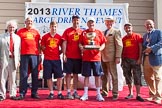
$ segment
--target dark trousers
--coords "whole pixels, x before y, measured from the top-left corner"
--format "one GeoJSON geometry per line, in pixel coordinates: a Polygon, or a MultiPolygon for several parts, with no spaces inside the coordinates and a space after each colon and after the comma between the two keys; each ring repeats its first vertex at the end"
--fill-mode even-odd
{"type": "Polygon", "coordinates": [[[28,70],[30,66],[31,75],[32,79],[32,85],[31,94],[36,94],[38,89],[38,59],[39,59],[37,55],[21,55],[20,68],[20,94],[21,94],[25,96],[25,95],[27,91],[28,86],[27,82],[28,76],[28,70]]]}

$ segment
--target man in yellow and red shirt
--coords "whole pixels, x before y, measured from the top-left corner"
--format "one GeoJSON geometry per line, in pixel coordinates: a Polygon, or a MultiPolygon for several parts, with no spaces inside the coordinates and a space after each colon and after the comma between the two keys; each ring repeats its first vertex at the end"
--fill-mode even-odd
{"type": "Polygon", "coordinates": [[[26,18],[25,23],[26,27],[19,30],[18,30],[17,34],[20,36],[21,40],[21,55],[20,60],[21,58],[20,65],[20,96],[15,98],[15,100],[20,100],[24,99],[27,92],[28,84],[27,85],[28,73],[28,68],[30,67],[32,79],[32,85],[31,94],[31,98],[39,99],[40,98],[37,93],[38,87],[38,73],[39,55],[39,48],[40,36],[39,32],[35,29],[33,27],[33,21],[30,17],[26,18]]]}
{"type": "Polygon", "coordinates": [[[78,78],[78,74],[81,73],[82,60],[81,59],[81,52],[79,48],[79,39],[82,32],[82,31],[79,27],[79,21],[80,23],[79,16],[75,15],[73,16],[72,17],[72,23],[73,23],[72,27],[67,28],[64,32],[62,36],[63,41],[62,48],[63,54],[63,58],[64,66],[63,64],[64,71],[66,74],[66,79],[67,95],[67,99],[72,99],[76,98],[78,99],[80,98],[77,92],[77,86],[78,78]],[[71,74],[73,74],[73,79],[74,77],[73,83],[74,91],[73,95],[71,95],[70,84],[71,78],[71,74]]]}
{"type": "Polygon", "coordinates": [[[87,21],[87,23],[88,29],[87,29],[83,31],[81,36],[79,40],[80,43],[79,46],[82,52],[82,59],[83,63],[82,70],[82,74],[85,78],[84,79],[84,93],[82,97],[80,98],[83,102],[84,101],[88,99],[88,91],[89,77],[92,76],[92,72],[93,70],[93,75],[95,78],[95,83],[96,87],[97,95],[96,99],[99,101],[104,101],[104,99],[101,94],[100,92],[101,82],[101,76],[103,73],[101,65],[101,51],[104,49],[105,45],[106,39],[103,34],[100,30],[95,29],[95,19],[93,17],[89,17],[87,21]],[[97,49],[93,49],[93,48],[97,47],[95,48],[97,49]],[[94,45],[95,47],[93,47],[94,45]],[[92,50],[91,48],[92,47],[92,50]]]}
{"type": "Polygon", "coordinates": [[[142,44],[143,40],[141,35],[133,32],[133,28],[131,23],[127,23],[124,25],[124,29],[127,34],[123,38],[122,40],[123,44],[122,59],[122,63],[123,73],[125,77],[126,83],[127,84],[128,84],[129,93],[127,97],[124,98],[127,99],[133,98],[133,81],[136,87],[136,100],[143,102],[144,100],[141,98],[140,93],[141,79],[142,71],[141,73],[141,68],[142,54],[142,44]],[[131,80],[134,79],[134,81],[131,80]]]}
{"type": "Polygon", "coordinates": [[[54,78],[58,79],[57,80],[57,85],[58,93],[57,98],[60,99],[64,99],[64,96],[62,94],[62,78],[63,76],[61,63],[60,56],[60,49],[62,44],[62,40],[60,35],[56,33],[57,27],[57,22],[53,21],[50,24],[50,32],[46,34],[42,37],[41,43],[41,47],[43,51],[44,55],[43,68],[44,66],[43,75],[44,79],[47,79],[47,84],[50,92],[47,98],[48,99],[53,99],[54,97],[53,86],[52,75],[54,72],[54,78]]]}

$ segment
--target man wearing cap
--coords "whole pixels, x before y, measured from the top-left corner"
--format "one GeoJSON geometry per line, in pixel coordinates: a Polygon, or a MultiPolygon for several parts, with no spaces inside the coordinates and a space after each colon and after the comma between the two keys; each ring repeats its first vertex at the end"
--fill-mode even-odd
{"type": "Polygon", "coordinates": [[[67,99],[72,99],[76,98],[79,99],[80,97],[77,92],[77,86],[78,78],[78,74],[82,73],[81,72],[81,67],[82,63],[81,56],[81,52],[79,46],[79,39],[82,32],[82,31],[79,27],[80,20],[79,16],[75,15],[73,15],[72,18],[72,25],[73,23],[72,27],[66,29],[63,34],[62,36],[63,42],[62,46],[63,56],[63,69],[66,74],[66,79],[65,77],[66,82],[67,94],[67,99]],[[73,85],[74,91],[72,96],[71,94],[71,90],[70,86],[71,78],[71,74],[73,74],[73,85]]]}
{"type": "Polygon", "coordinates": [[[123,44],[122,43],[121,33],[120,30],[114,28],[113,25],[115,21],[112,16],[109,16],[109,17],[105,19],[105,24],[107,28],[108,29],[104,31],[104,36],[106,37],[107,41],[105,45],[105,47],[103,51],[102,52],[102,64],[104,75],[102,77],[102,94],[103,96],[107,96],[108,94],[109,86],[108,88],[110,79],[108,79],[109,72],[112,78],[112,83],[113,87],[112,92],[113,96],[113,100],[117,100],[118,98],[118,79],[117,66],[120,62],[122,51],[123,44]]]}
{"type": "Polygon", "coordinates": [[[124,74],[126,82],[126,84],[128,84],[129,93],[127,97],[125,97],[125,99],[129,99],[133,98],[133,82],[134,82],[136,89],[136,100],[143,102],[144,101],[141,97],[140,94],[141,78],[142,73],[141,70],[142,47],[142,40],[143,42],[141,35],[133,32],[133,28],[131,23],[127,23],[124,25],[124,29],[126,33],[122,40],[123,44],[122,61],[123,74],[124,74]],[[135,80],[132,80],[133,79],[135,80]]]}
{"type": "Polygon", "coordinates": [[[152,20],[148,19],[145,22],[146,33],[144,34],[143,39],[143,44],[144,52],[143,50],[144,56],[144,77],[149,89],[149,98],[146,100],[151,101],[155,101],[155,103],[160,104],[161,104],[162,94],[162,43],[162,31],[154,28],[154,22],[152,20]]]}
{"type": "Polygon", "coordinates": [[[93,17],[89,17],[87,21],[87,23],[88,29],[87,29],[83,31],[79,41],[80,42],[79,46],[82,52],[82,59],[83,63],[82,68],[82,74],[85,78],[84,79],[84,93],[82,97],[80,98],[83,102],[84,101],[88,99],[88,90],[89,78],[92,74],[91,74],[93,71],[93,76],[95,77],[95,82],[97,95],[96,100],[100,101],[104,101],[104,99],[101,94],[100,91],[101,84],[101,80],[100,78],[103,73],[102,74],[101,59],[101,51],[104,49],[105,45],[106,39],[100,30],[95,29],[95,19],[93,17]]]}

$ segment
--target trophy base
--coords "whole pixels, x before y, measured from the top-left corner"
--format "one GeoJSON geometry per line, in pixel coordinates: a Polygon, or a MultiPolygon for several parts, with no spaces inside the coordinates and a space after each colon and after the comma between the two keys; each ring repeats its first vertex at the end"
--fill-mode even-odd
{"type": "Polygon", "coordinates": [[[85,44],[84,49],[99,49],[100,47],[101,46],[93,45],[86,45],[85,44]]]}

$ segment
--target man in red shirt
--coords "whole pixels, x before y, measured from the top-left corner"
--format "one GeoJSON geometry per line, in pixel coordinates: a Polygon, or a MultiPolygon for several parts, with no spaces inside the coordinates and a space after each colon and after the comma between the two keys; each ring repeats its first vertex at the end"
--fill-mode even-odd
{"type": "Polygon", "coordinates": [[[62,42],[62,40],[60,35],[56,33],[57,27],[57,22],[53,21],[50,24],[50,32],[46,34],[42,37],[41,43],[41,47],[43,51],[44,55],[43,68],[44,66],[43,75],[44,79],[47,79],[47,83],[50,93],[48,97],[46,98],[49,99],[53,99],[54,97],[53,88],[52,73],[54,73],[54,78],[58,79],[57,80],[57,85],[58,93],[57,98],[60,99],[64,99],[64,96],[62,94],[62,78],[63,76],[61,63],[60,56],[60,50],[59,50],[61,46],[62,42]]]}
{"type": "Polygon", "coordinates": [[[103,73],[101,65],[101,51],[104,49],[105,45],[106,39],[103,34],[100,30],[95,29],[94,24],[95,26],[95,19],[93,17],[89,17],[87,21],[87,23],[88,29],[87,29],[83,31],[79,41],[80,42],[79,46],[82,52],[82,59],[83,63],[82,70],[82,74],[85,78],[84,79],[84,93],[82,97],[80,99],[84,101],[88,99],[88,90],[89,78],[92,74],[91,75],[91,70],[93,70],[93,76],[95,76],[95,83],[96,87],[97,95],[96,99],[99,101],[104,101],[104,99],[101,94],[100,92],[101,84],[101,76],[103,73]]]}
{"type": "Polygon", "coordinates": [[[140,64],[141,66],[142,49],[142,40],[143,42],[141,35],[133,32],[133,28],[131,23],[127,23],[124,25],[124,29],[127,34],[123,38],[122,40],[123,44],[122,61],[123,74],[124,74],[126,81],[127,85],[128,83],[129,92],[128,96],[124,98],[127,99],[133,98],[133,83],[132,79],[134,79],[134,83],[136,87],[136,100],[143,102],[144,101],[140,96],[141,77],[142,73],[141,74],[141,69],[140,64]]]}
{"type": "Polygon", "coordinates": [[[72,99],[76,98],[79,99],[80,97],[77,92],[77,86],[78,78],[78,74],[82,73],[81,72],[82,61],[81,58],[81,52],[79,48],[79,39],[82,32],[82,31],[79,27],[79,21],[80,23],[79,16],[75,15],[73,17],[72,15],[72,20],[73,26],[69,28],[67,28],[64,32],[62,36],[63,42],[62,46],[63,56],[63,60],[64,64],[63,65],[64,71],[66,74],[66,79],[67,95],[67,99],[72,99]],[[73,74],[73,83],[74,91],[72,96],[71,94],[70,84],[71,78],[71,74],[73,74]]]}
{"type": "Polygon", "coordinates": [[[39,55],[39,48],[40,36],[39,32],[35,29],[33,27],[33,21],[30,17],[26,18],[25,23],[26,27],[24,28],[22,28],[16,33],[20,36],[21,40],[21,55],[20,60],[21,58],[20,65],[20,96],[15,98],[15,100],[20,100],[24,99],[27,92],[28,84],[27,85],[28,73],[28,67],[30,67],[32,79],[32,85],[31,94],[31,98],[39,99],[40,98],[37,93],[38,87],[38,73],[39,55]]]}

